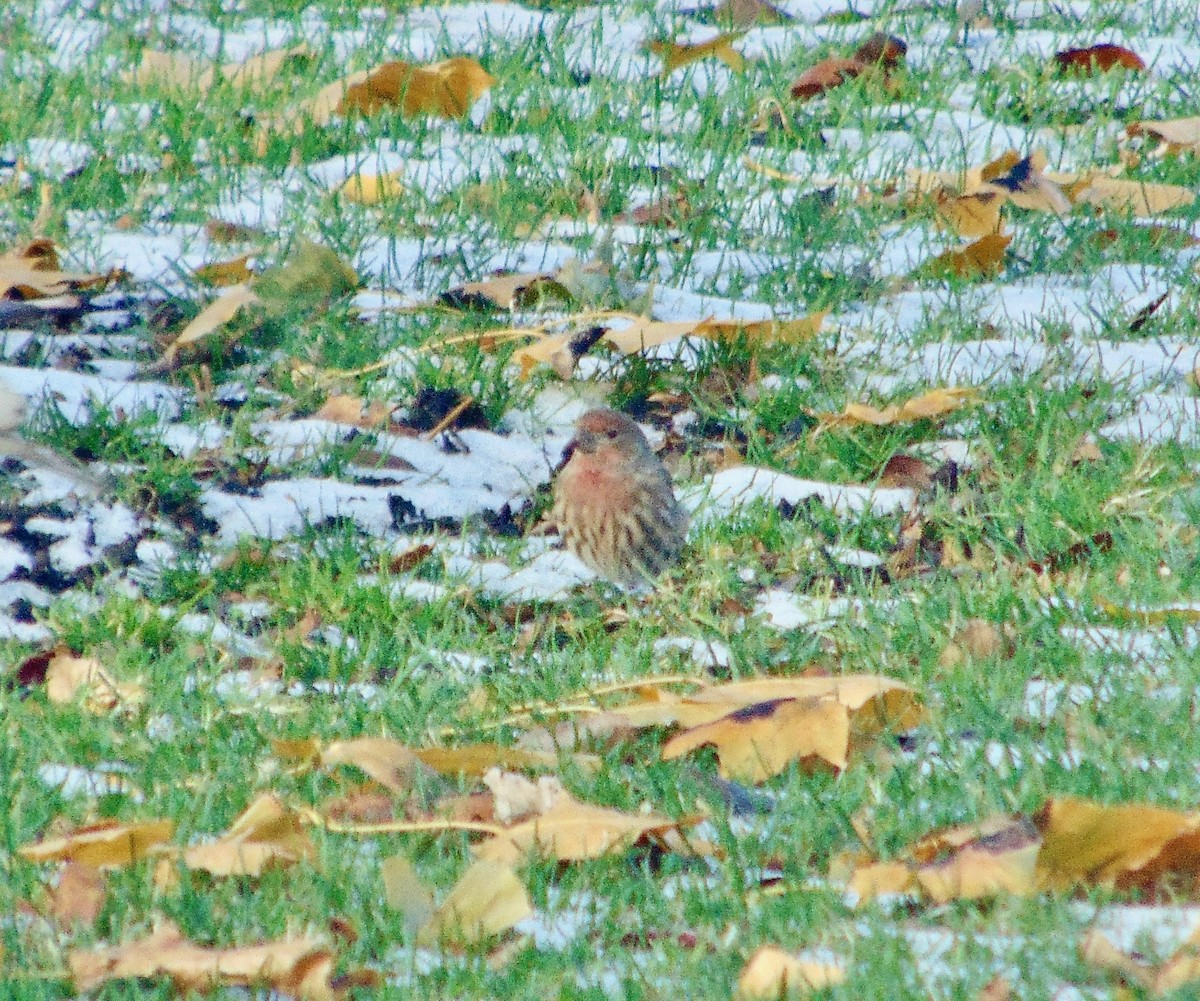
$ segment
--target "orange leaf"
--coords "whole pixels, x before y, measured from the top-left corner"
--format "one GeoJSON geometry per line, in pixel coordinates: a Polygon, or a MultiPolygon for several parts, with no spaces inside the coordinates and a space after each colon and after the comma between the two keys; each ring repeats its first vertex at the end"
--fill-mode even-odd
{"type": "Polygon", "coordinates": [[[792,97],[801,100],[808,100],[840,85],[862,73],[865,67],[863,63],[857,60],[831,56],[805,71],[791,86],[790,92],[792,97]]]}
{"type": "Polygon", "coordinates": [[[1054,58],[1059,70],[1080,72],[1089,75],[1100,72],[1106,72],[1117,67],[1140,72],[1146,69],[1144,61],[1134,52],[1124,47],[1113,44],[1098,44],[1090,47],[1064,50],[1057,53],[1054,58]]]}

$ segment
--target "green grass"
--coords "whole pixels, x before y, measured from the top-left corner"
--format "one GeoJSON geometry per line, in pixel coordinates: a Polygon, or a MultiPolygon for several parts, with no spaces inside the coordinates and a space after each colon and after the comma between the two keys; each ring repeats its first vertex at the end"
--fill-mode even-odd
{"type": "MultiPolygon", "coordinates": [[[[849,979],[825,998],[973,998],[995,972],[985,940],[1001,940],[1020,997],[1046,997],[1062,981],[1111,992],[1111,982],[1078,958],[1079,902],[1063,894],[932,905],[851,907],[825,876],[837,854],[860,847],[853,824],[864,821],[883,859],[937,827],[1036,808],[1053,795],[1193,808],[1200,746],[1191,712],[1200,656],[1184,622],[1169,622],[1160,671],[1073,643],[1061,627],[1114,623],[1103,607],[1197,601],[1197,448],[1100,441],[1100,461],[1076,462],[1076,447],[1135,401],[1128,382],[1075,381],[1055,356],[1035,374],[982,387],[981,402],[941,422],[817,431],[819,416],[863,399],[862,377],[891,374],[916,346],[984,339],[993,332],[953,303],[895,344],[882,338],[860,371],[843,350],[883,332],[854,330],[857,308],[883,305],[902,287],[941,289],[876,272],[884,228],[933,233],[929,220],[840,184],[831,204],[744,168],[742,157],[787,173],[802,161],[819,177],[864,176],[861,149],[879,151],[894,131],[933,142],[928,116],[972,95],[972,111],[1002,125],[1072,132],[1073,169],[1110,165],[1127,121],[1189,114],[1185,74],[1117,75],[1069,87],[1026,51],[981,65],[978,49],[907,68],[895,95],[858,81],[808,105],[786,101],[788,83],[820,57],[848,54],[876,26],[912,39],[947,12],[889,9],[873,22],[837,27],[819,45],[757,60],[725,87],[696,92],[691,68],[663,80],[581,79],[567,52],[574,34],[489,40],[480,59],[499,82],[480,127],[385,115],[272,138],[259,154],[254,126],[302,92],[395,55],[377,21],[356,6],[328,2],[305,9],[367,39],[344,66],[325,32],[313,63],[251,97],[224,83],[203,99],[156,87],[132,89],[114,74],[159,40],[117,28],[81,59],[56,67],[28,9],[13,11],[0,62],[0,136],[81,140],[100,151],[78,173],[56,182],[45,230],[81,268],[97,264],[95,236],[127,216],[136,224],[203,226],[225,195],[294,176],[294,168],[392,141],[430,158],[449,128],[463,147],[517,137],[531,144],[430,194],[413,185],[393,203],[363,208],[307,188],[252,245],[264,266],[282,264],[301,240],[316,240],[348,260],[381,237],[451,242],[447,256],[425,262],[421,278],[434,293],[471,279],[481,251],[520,246],[541,223],[584,215],[579,199],[594,196],[603,220],[679,192],[690,207],[676,232],[650,227],[617,257],[624,277],[836,316],[816,341],[796,346],[703,344],[696,368],[637,358],[615,362],[600,389],[615,406],[696,411],[704,429],[671,454],[691,486],[701,478],[706,445],[737,447],[747,462],[815,480],[872,484],[891,455],[948,437],[971,441],[978,464],[961,472],[959,492],[922,499],[926,543],[972,556],[893,583],[832,566],[823,549],[833,543],[885,554],[900,542],[899,516],[839,516],[817,504],[786,514],[759,505],[695,529],[682,566],[646,601],[587,586],[563,605],[508,608],[445,571],[438,552],[413,570],[387,570],[403,538],[371,539],[344,523],[313,525],[293,540],[220,552],[202,533],[179,539],[180,559],[132,597],[99,580],[89,608],[64,598],[40,615],[65,645],[98,658],[118,679],[141,682],[145,701],[115,716],[50,703],[41,689],[0,688],[0,872],[0,975],[11,998],[74,998],[63,976],[68,950],[137,939],[164,916],[199,943],[240,944],[351,920],[359,938],[338,945],[339,970],[370,966],[393,980],[365,997],[728,999],[744,962],[759,944],[830,948],[848,961],[849,979]],[[57,930],[19,909],[42,901],[51,870],[22,861],[15,850],[53,829],[103,819],[173,818],[179,845],[223,831],[260,791],[309,806],[343,793],[352,772],[291,774],[272,757],[272,740],[389,736],[411,744],[520,739],[520,727],[497,724],[514,705],[560,702],[603,682],[698,670],[685,656],[653,651],[669,635],[727,644],[733,679],[824,669],[885,674],[915,686],[929,714],[906,754],[890,736],[867,748],[840,777],[790,768],[765,786],[778,801],[743,831],[719,804],[712,753],[662,763],[660,732],[604,748],[596,774],[565,763],[561,778],[578,798],[634,812],[646,804],[675,818],[711,809],[712,837],[727,854],[715,864],[642,849],[569,867],[532,859],[519,872],[539,910],[576,902],[601,914],[561,950],[526,947],[497,969],[477,950],[422,974],[410,971],[411,936],[383,898],[379,860],[402,851],[442,896],[471,861],[465,834],[350,837],[312,829],[318,860],[249,880],[188,875],[164,890],[145,863],[115,872],[95,925],[57,930]],[[818,631],[778,632],[747,611],[766,587],[826,596],[837,586],[865,609],[818,631]],[[230,690],[239,652],[176,627],[190,613],[250,631],[291,695],[230,690]],[[64,798],[37,776],[46,762],[91,767],[119,760],[140,795],[64,798]],[[1006,627],[1012,656],[947,668],[938,660],[951,635],[970,617],[1006,627]],[[1043,721],[1026,713],[1026,684],[1036,678],[1106,690],[1043,721]],[[923,985],[907,933],[919,928],[955,934],[938,987],[923,985]],[[750,145],[756,109],[782,97],[789,121],[750,145]],[[834,270],[825,255],[858,245],[869,249],[863,271],[834,270]],[[400,596],[393,585],[412,578],[446,588],[431,602],[400,596]],[[237,601],[265,601],[266,617],[246,627],[230,610],[237,601]],[[322,683],[377,685],[373,698],[322,692],[322,683]],[[692,288],[709,252],[729,253],[718,274],[692,288]],[[734,252],[769,255],[765,275],[739,269],[734,252]],[[294,630],[314,616],[352,644],[294,630]],[[1071,558],[1072,548],[1105,532],[1112,548],[1071,558]],[[664,111],[689,117],[678,134],[654,124],[664,111]],[[1053,578],[1035,577],[1028,564],[1063,561],[1053,578]],[[461,669],[450,654],[480,658],[480,672],[461,669]],[[778,884],[760,888],[759,871],[778,865],[778,884]],[[1002,745],[1020,762],[988,763],[1002,745]],[[616,605],[630,615],[616,627],[605,616],[616,605]],[[767,390],[749,377],[780,376],[767,390]]],[[[179,387],[244,383],[251,401],[236,412],[202,397],[184,415],[233,430],[218,463],[254,479],[251,424],[313,414],[332,390],[406,405],[428,388],[472,395],[490,422],[527,407],[555,378],[515,379],[507,349],[444,341],[506,324],[506,315],[436,307],[365,323],[338,302],[286,310],[166,377],[179,387]],[[389,372],[355,373],[398,351],[414,362],[389,372]]],[[[1120,262],[1160,269],[1176,290],[1170,306],[1131,333],[1133,307],[1096,301],[1108,338],[1138,342],[1198,338],[1194,260],[1121,214],[1077,211],[1062,221],[1006,208],[1015,237],[1002,280],[1081,279],[1120,262]]],[[[205,482],[198,460],[178,459],[154,440],[155,421],[101,409],[76,428],[45,407],[25,426],[28,436],[81,459],[130,464],[116,494],[139,511],[168,518],[195,507],[205,482]]],[[[40,206],[37,175],[0,203],[2,246],[29,238],[40,206]]],[[[195,15],[230,33],[255,16],[301,26],[300,5],[258,2],[232,14],[216,3],[196,5],[195,15]]],[[[342,474],[369,433],[264,475],[342,474]]],[[[166,331],[145,316],[134,329],[152,355],[210,295],[190,280],[166,331]]],[[[1196,188],[1198,159],[1145,160],[1128,176],[1196,188]]],[[[519,566],[521,541],[491,534],[480,518],[463,527],[491,557],[519,566]]],[[[1078,34],[1099,41],[1126,24],[1126,7],[1102,3],[1078,34]]],[[[426,780],[396,812],[477,786],[465,780],[426,780]]],[[[1021,25],[995,12],[1001,42],[1016,45],[1025,29],[1071,30],[1052,14],[1021,25]]],[[[163,982],[101,986],[101,1000],[171,997],[163,982]]],[[[1074,333],[1070,317],[1028,334],[1052,347],[1074,333]]],[[[1158,30],[1196,42],[1196,25],[1175,9],[1158,30]]],[[[894,151],[873,183],[895,180],[910,163],[894,151]]],[[[33,651],[6,640],[6,677],[33,651]]],[[[1200,207],[1158,221],[1194,232],[1200,207]]],[[[387,6],[387,18],[454,8],[387,6]]],[[[585,262],[601,242],[594,233],[574,242],[585,262]]],[[[544,491],[522,517],[527,528],[548,501],[544,491]]],[[[650,4],[604,5],[605,17],[650,4]]],[[[894,400],[932,387],[903,383],[894,400]]],[[[1132,897],[1090,889],[1094,902],[1132,897]]]]}

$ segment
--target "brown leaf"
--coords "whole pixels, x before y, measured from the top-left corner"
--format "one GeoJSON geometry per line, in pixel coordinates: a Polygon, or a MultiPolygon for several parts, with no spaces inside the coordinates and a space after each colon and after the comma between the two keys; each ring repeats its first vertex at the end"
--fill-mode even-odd
{"type": "Polygon", "coordinates": [[[409,859],[402,855],[396,855],[384,860],[381,867],[385,903],[392,909],[400,912],[405,926],[410,934],[428,923],[435,909],[433,892],[420,878],[409,859]]]}
{"type": "Polygon", "coordinates": [[[21,247],[0,255],[0,299],[29,299],[60,296],[77,290],[100,288],[121,276],[119,272],[99,273],[75,273],[60,271],[57,252],[52,241],[45,239],[36,239],[21,247]]]}
{"type": "Polygon", "coordinates": [[[362,428],[378,428],[386,426],[389,421],[392,408],[379,401],[374,401],[368,405],[361,397],[341,394],[336,394],[329,397],[326,401],[314,414],[315,418],[353,425],[362,428]]]}
{"type": "Polygon", "coordinates": [[[210,286],[227,287],[248,282],[254,277],[254,272],[247,266],[252,254],[246,254],[227,261],[217,262],[200,267],[194,272],[196,279],[210,286]]]}
{"type": "Polygon", "coordinates": [[[1126,132],[1129,136],[1148,135],[1158,140],[1161,145],[1156,154],[1161,155],[1177,155],[1183,152],[1200,154],[1200,116],[1165,120],[1141,120],[1127,125],[1126,132]]]}
{"type": "Polygon", "coordinates": [[[475,307],[484,306],[507,310],[530,307],[544,297],[550,297],[569,302],[572,298],[567,289],[559,283],[554,273],[527,273],[498,276],[477,282],[466,283],[444,293],[440,298],[442,302],[455,307],[475,307]]]}
{"type": "Polygon", "coordinates": [[[967,195],[954,196],[943,190],[938,193],[936,203],[937,220],[964,238],[975,239],[990,234],[999,233],[1003,227],[1001,209],[1007,198],[1006,193],[995,191],[982,191],[967,195]]]}
{"type": "Polygon", "coordinates": [[[931,485],[933,472],[928,463],[914,456],[903,454],[895,454],[887,462],[879,475],[879,486],[884,487],[908,487],[922,492],[931,485]]]}
{"type": "Polygon", "coordinates": [[[750,343],[775,344],[797,344],[813,339],[821,328],[830,311],[823,310],[802,318],[790,320],[721,320],[707,319],[697,326],[694,333],[712,340],[732,340],[745,336],[750,343]]]}
{"type": "Polygon", "coordinates": [[[106,876],[102,869],[68,860],[61,869],[57,881],[48,893],[50,917],[61,927],[69,929],[76,925],[92,926],[100,914],[106,899],[106,876]]]}
{"type": "Polygon", "coordinates": [[[224,948],[198,946],[184,939],[177,927],[167,924],[147,937],[127,944],[95,950],[71,950],[67,958],[76,991],[87,992],[111,980],[169,978],[177,992],[207,991],[216,986],[267,987],[303,1001],[331,1001],[336,996],[330,982],[334,956],[318,941],[306,938],[285,938],[252,946],[224,948]]]}
{"type": "Polygon", "coordinates": [[[1066,49],[1055,54],[1054,59],[1058,69],[1089,75],[1106,72],[1118,67],[1133,71],[1141,72],[1147,68],[1144,62],[1135,52],[1114,44],[1098,44],[1085,48],[1066,49]]]}
{"type": "Polygon", "coordinates": [[[20,856],[30,862],[67,861],[93,867],[124,866],[148,857],[155,847],[168,841],[174,833],[174,822],[168,819],[125,823],[107,821],[85,826],[63,835],[23,846],[17,850],[20,856]]]}
{"type": "Polygon", "coordinates": [[[854,60],[864,65],[881,63],[889,67],[896,66],[907,54],[907,45],[903,40],[895,36],[891,36],[883,32],[876,32],[868,37],[856,50],[853,55],[854,60]]]}
{"type": "Polygon", "coordinates": [[[47,696],[51,702],[58,704],[73,704],[79,700],[92,713],[103,714],[123,706],[135,705],[144,700],[145,694],[141,685],[130,682],[119,682],[96,658],[78,656],[64,648],[58,648],[47,663],[45,679],[47,696]]]}
{"type": "Polygon", "coordinates": [[[347,78],[343,95],[335,110],[342,114],[354,111],[369,115],[385,107],[398,107],[405,116],[433,115],[448,118],[459,118],[466,114],[473,103],[496,82],[475,59],[461,56],[422,66],[400,61],[387,62],[359,79],[347,78]]]}
{"type": "Polygon", "coordinates": [[[839,86],[862,73],[865,67],[859,60],[839,57],[830,57],[804,71],[792,84],[790,90],[791,96],[799,100],[807,100],[839,86]]]}

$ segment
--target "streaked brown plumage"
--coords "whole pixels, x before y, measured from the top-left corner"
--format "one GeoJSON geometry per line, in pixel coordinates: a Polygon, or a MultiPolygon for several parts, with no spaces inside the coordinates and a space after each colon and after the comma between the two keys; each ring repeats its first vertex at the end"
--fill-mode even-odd
{"type": "Polygon", "coordinates": [[[582,415],[576,426],[576,435],[568,447],[568,459],[557,477],[551,519],[557,526],[566,547],[599,576],[631,590],[643,587],[676,561],[687,537],[688,517],[675,498],[669,473],[651,448],[640,428],[629,417],[610,409],[596,409],[582,415]]]}

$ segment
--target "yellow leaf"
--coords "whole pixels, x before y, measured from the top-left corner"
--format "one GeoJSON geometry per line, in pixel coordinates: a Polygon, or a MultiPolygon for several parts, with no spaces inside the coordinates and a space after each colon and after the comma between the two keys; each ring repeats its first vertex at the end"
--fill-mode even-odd
{"type": "Polygon", "coordinates": [[[260,303],[258,295],[246,284],[233,286],[203,309],[176,337],[166,348],[162,361],[163,366],[170,367],[175,363],[181,351],[194,345],[230,324],[245,308],[260,303]]]}
{"type": "Polygon", "coordinates": [[[657,40],[649,42],[647,46],[649,50],[661,56],[664,62],[663,76],[667,76],[677,69],[704,58],[712,56],[720,60],[735,72],[743,72],[745,65],[745,59],[730,44],[744,36],[745,32],[738,31],[719,35],[705,42],[690,44],[657,40]]]}
{"type": "Polygon", "coordinates": [[[947,387],[935,389],[906,401],[899,406],[893,405],[881,410],[865,404],[852,403],[847,405],[841,414],[821,414],[822,426],[827,428],[862,425],[882,426],[938,418],[954,412],[966,405],[978,401],[978,391],[972,388],[947,387]]]}
{"type": "Polygon", "coordinates": [[[953,230],[960,236],[973,239],[1002,231],[1001,208],[1007,197],[1000,191],[981,191],[969,195],[951,196],[943,192],[939,194],[936,207],[938,221],[953,230]]]}
{"type": "Polygon", "coordinates": [[[840,771],[846,767],[850,736],[849,713],[844,705],[832,698],[772,700],[741,708],[717,720],[697,726],[674,737],[663,747],[662,760],[671,760],[705,745],[715,745],[722,776],[732,780],[760,783],[782,772],[794,761],[819,760],[840,771]]]}
{"type": "Polygon", "coordinates": [[[464,874],[429,920],[418,932],[417,943],[426,946],[444,943],[471,945],[504,932],[534,912],[526,889],[511,867],[480,858],[464,874]]]}
{"type": "Polygon", "coordinates": [[[385,902],[392,909],[401,912],[406,927],[412,933],[427,923],[435,911],[433,893],[420,878],[412,864],[405,856],[397,855],[385,860],[381,866],[385,902]]]}
{"type": "Polygon", "coordinates": [[[137,683],[119,682],[96,658],[76,656],[68,650],[58,649],[48,661],[45,675],[47,696],[52,703],[67,704],[82,699],[84,706],[91,712],[99,714],[106,713],[123,705],[136,704],[144,699],[144,690],[137,683]]]}
{"type": "Polygon", "coordinates": [[[246,254],[231,260],[209,264],[196,269],[195,276],[198,280],[212,286],[225,287],[247,283],[253,279],[255,273],[247,266],[252,254],[246,254]]]}
{"type": "Polygon", "coordinates": [[[349,201],[365,205],[373,205],[402,196],[405,190],[400,181],[403,175],[403,170],[380,175],[356,173],[347,179],[339,189],[339,193],[349,201]]]}
{"type": "Polygon", "coordinates": [[[71,950],[67,957],[76,992],[88,992],[110,980],[168,978],[178,993],[205,992],[217,986],[269,988],[302,1001],[333,1001],[335,994],[330,982],[334,956],[316,940],[304,938],[285,938],[252,946],[223,948],[198,946],[184,939],[177,928],[168,924],[146,937],[124,945],[92,950],[71,950]]]}
{"type": "Polygon", "coordinates": [[[155,820],[140,822],[120,823],[109,821],[83,827],[65,835],[26,845],[18,849],[18,854],[29,862],[69,861],[96,867],[123,866],[146,858],[154,847],[167,841],[174,834],[174,822],[169,820],[155,820]]]}
{"type": "Polygon", "coordinates": [[[415,774],[422,766],[412,750],[399,742],[384,738],[362,738],[332,742],[322,753],[320,762],[327,767],[339,765],[351,765],[359,769],[385,788],[393,792],[401,792],[411,788],[415,774]]]}
{"type": "Polygon", "coordinates": [[[995,275],[1003,269],[1004,253],[1012,239],[1011,235],[993,233],[984,236],[965,247],[947,251],[920,266],[915,273],[919,277],[930,277],[942,279],[953,277],[965,279],[995,275]]]}
{"type": "Polygon", "coordinates": [[[477,857],[508,865],[518,864],[532,853],[562,862],[581,861],[623,851],[647,835],[677,828],[677,823],[666,817],[652,814],[629,814],[563,797],[547,812],[515,825],[475,847],[477,857]]]}
{"type": "Polygon", "coordinates": [[[804,959],[772,946],[761,946],[750,958],[739,977],[734,1001],[778,1001],[844,983],[847,971],[841,963],[828,960],[804,959]]]}
{"type": "Polygon", "coordinates": [[[827,309],[802,318],[790,320],[704,320],[696,328],[694,333],[711,339],[734,339],[744,335],[751,343],[778,344],[798,344],[812,339],[820,330],[829,313],[827,309]]]}
{"type": "Polygon", "coordinates": [[[243,875],[258,876],[269,866],[285,866],[316,857],[316,847],[304,831],[296,814],[288,810],[275,795],[265,794],[258,797],[217,840],[192,846],[183,851],[182,858],[189,869],[206,871],[217,876],[243,875]]]}
{"type": "Polygon", "coordinates": [[[1068,188],[1067,193],[1073,204],[1085,204],[1140,217],[1154,216],[1192,205],[1196,198],[1196,193],[1188,188],[1177,185],[1148,183],[1114,178],[1101,174],[1093,174],[1084,177],[1068,188]]]}

